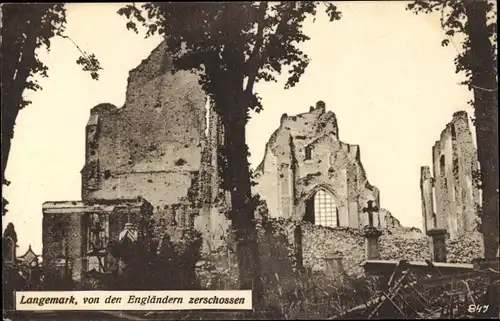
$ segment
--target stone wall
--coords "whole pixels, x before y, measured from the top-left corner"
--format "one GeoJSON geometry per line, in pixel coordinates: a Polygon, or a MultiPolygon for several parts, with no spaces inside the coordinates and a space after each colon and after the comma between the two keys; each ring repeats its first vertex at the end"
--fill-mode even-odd
{"type": "Polygon", "coordinates": [[[200,77],[196,74],[184,71],[172,72],[172,60],[166,50],[166,43],[161,43],[138,67],[130,71],[124,107],[118,108],[110,104],[100,104],[92,108],[86,128],[86,142],[85,165],[82,171],[82,197],[83,201],[107,199],[126,199],[142,197],[153,205],[154,218],[156,222],[170,220],[172,208],[188,208],[187,220],[191,220],[192,216],[198,216],[193,224],[205,236],[204,249],[208,248],[208,238],[214,236],[216,243],[220,242],[218,233],[222,226],[227,223],[220,217],[215,198],[219,192],[219,184],[217,158],[218,147],[222,144],[221,137],[222,130],[219,118],[198,82],[200,77]]]}
{"type": "Polygon", "coordinates": [[[392,214],[389,210],[382,208],[381,208],[378,213],[379,221],[375,221],[374,223],[378,228],[383,229],[394,230],[398,230],[405,229],[401,224],[399,220],[395,217],[392,214]]]}
{"type": "Polygon", "coordinates": [[[51,213],[46,211],[43,215],[43,235],[42,240],[43,244],[42,253],[44,270],[55,269],[58,262],[63,259],[72,262],[74,273],[72,278],[78,281],[81,280],[84,262],[83,258],[84,254],[84,233],[85,229],[82,215],[73,215],[76,213],[51,213]]]}
{"type": "MultiPolygon", "coordinates": [[[[84,272],[88,271],[88,258],[86,253],[90,250],[88,246],[88,231],[90,215],[97,213],[106,215],[107,242],[117,241],[120,233],[128,222],[136,224],[140,227],[141,235],[145,233],[152,210],[151,204],[143,200],[137,199],[135,200],[108,200],[97,203],[93,202],[72,201],[58,202],[44,202],[43,207],[43,235],[42,239],[43,245],[42,255],[43,259],[43,266],[47,271],[56,269],[59,262],[67,262],[74,281],[80,281],[84,272]]],[[[105,259],[108,272],[118,269],[118,261],[108,254],[105,259]]]]}
{"type": "Polygon", "coordinates": [[[183,71],[172,73],[172,60],[166,53],[166,45],[162,43],[136,68],[131,71],[129,76],[125,104],[120,109],[110,104],[101,104],[93,108],[86,129],[86,162],[82,174],[82,200],[105,199],[128,199],[140,196],[147,200],[154,206],[156,214],[162,214],[166,205],[179,203],[186,197],[195,177],[201,169],[202,152],[206,143],[206,106],[205,95],[198,83],[198,75],[183,71]]]}
{"type": "MultiPolygon", "coordinates": [[[[270,288],[278,284],[281,289],[286,292],[284,285],[289,284],[291,290],[295,289],[296,269],[309,271],[313,274],[325,272],[325,257],[334,250],[343,254],[343,267],[347,274],[354,278],[360,277],[365,273],[361,264],[366,260],[365,245],[365,240],[359,229],[346,227],[328,228],[307,223],[280,218],[260,218],[256,221],[259,234],[259,251],[261,262],[261,269],[265,287],[270,288]],[[266,220],[272,229],[265,228],[266,220]],[[297,261],[302,258],[302,265],[297,261]]],[[[424,261],[431,258],[429,239],[417,229],[411,228],[400,228],[391,230],[385,229],[380,239],[380,252],[382,260],[393,260],[424,261]]],[[[234,249],[230,242],[231,237],[226,235],[229,243],[208,255],[204,256],[203,261],[199,262],[197,271],[203,286],[214,289],[237,289],[238,269],[234,249]]],[[[482,237],[480,233],[467,233],[454,240],[447,239],[448,262],[455,263],[471,263],[473,259],[481,256],[483,252],[482,245],[482,237]]]]}
{"type": "MultiPolygon", "coordinates": [[[[368,215],[360,215],[368,200],[374,200],[374,205],[379,206],[379,190],[368,182],[365,171],[361,162],[359,146],[345,143],[339,140],[336,115],[331,111],[326,111],[324,102],[320,101],[308,112],[294,116],[283,115],[280,126],[273,134],[266,145],[265,156],[260,165],[256,168],[254,177],[257,184],[253,189],[254,193],[260,195],[262,199],[266,200],[270,216],[277,217],[290,218],[301,221],[306,213],[307,202],[311,200],[317,191],[323,190],[329,193],[334,200],[338,211],[339,225],[359,228],[368,224],[368,215]]],[[[375,216],[375,221],[380,220],[375,216]]]]}
{"type": "MultiPolygon", "coordinates": [[[[421,234],[418,238],[411,237],[407,234],[398,234],[386,235],[381,236],[382,254],[382,259],[391,260],[395,260],[402,257],[412,261],[422,261],[431,257],[431,239],[421,234]]],[[[459,237],[451,239],[447,234],[446,246],[447,258],[447,262],[452,263],[471,263],[473,259],[478,258],[483,256],[484,251],[482,238],[482,234],[478,232],[462,233],[459,237]]]]}
{"type": "Polygon", "coordinates": [[[325,267],[324,257],[332,250],[338,251],[344,255],[343,264],[348,274],[358,275],[362,273],[363,269],[359,265],[365,258],[364,239],[362,238],[359,230],[351,228],[328,228],[304,223],[302,224],[303,234],[303,239],[302,243],[303,247],[304,266],[315,271],[323,271],[325,267]]]}
{"type": "MultiPolygon", "coordinates": [[[[356,277],[363,273],[363,268],[359,265],[366,259],[365,248],[365,241],[359,229],[346,227],[330,228],[314,225],[307,222],[298,222],[293,220],[280,218],[268,218],[264,220],[258,219],[257,227],[259,232],[259,252],[261,259],[262,276],[268,283],[278,282],[277,278],[286,278],[299,268],[304,268],[313,272],[324,271],[325,267],[324,257],[331,251],[340,251],[343,255],[343,264],[348,274],[356,277]]],[[[389,259],[406,258],[410,260],[423,260],[430,258],[430,254],[426,237],[417,230],[410,229],[406,231],[401,229],[394,232],[385,229],[381,240],[381,254],[383,259],[389,259]]],[[[219,274],[229,274],[236,279],[237,272],[236,257],[228,258],[227,253],[234,253],[232,246],[228,245],[229,249],[223,247],[216,252],[217,269],[219,274]]],[[[231,236],[226,236],[229,242],[231,236]]]]}
{"type": "Polygon", "coordinates": [[[478,231],[478,213],[481,202],[477,179],[478,167],[477,153],[470,128],[468,116],[465,111],[455,112],[451,121],[442,132],[440,138],[435,144],[432,151],[433,159],[433,173],[431,174],[429,168],[425,166],[421,168],[422,209],[426,229],[438,228],[446,229],[452,239],[457,237],[463,233],[478,231]]]}
{"type": "Polygon", "coordinates": [[[423,227],[425,232],[432,229],[436,229],[438,225],[437,220],[437,215],[435,210],[434,197],[434,179],[431,173],[429,166],[421,166],[420,182],[422,214],[423,227]]]}
{"type": "MultiPolygon", "coordinates": [[[[365,241],[359,230],[348,228],[327,228],[306,223],[302,223],[303,238],[302,242],[303,250],[304,265],[314,270],[324,270],[324,258],[328,252],[333,250],[341,252],[344,256],[343,263],[348,274],[357,275],[363,273],[363,269],[357,265],[365,259],[365,241]]],[[[430,249],[431,244],[427,236],[415,229],[385,230],[379,240],[381,259],[386,260],[393,260],[406,259],[410,261],[423,261],[431,258],[430,249]]],[[[471,263],[473,259],[481,257],[483,253],[482,235],[476,232],[466,233],[455,239],[447,238],[447,261],[451,263],[471,263]]]]}

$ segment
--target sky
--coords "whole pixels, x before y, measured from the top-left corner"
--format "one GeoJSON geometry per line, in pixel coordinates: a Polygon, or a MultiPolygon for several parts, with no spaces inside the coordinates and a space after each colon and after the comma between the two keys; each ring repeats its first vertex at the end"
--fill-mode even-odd
{"type": "MultiPolygon", "coordinates": [[[[251,151],[250,163],[254,169],[262,159],[266,142],[279,124],[281,114],[292,115],[305,112],[319,100],[324,100],[327,109],[337,114],[339,137],[344,143],[360,145],[361,157],[369,182],[380,189],[381,206],[387,209],[406,226],[422,227],[420,192],[420,166],[432,166],[431,149],[455,111],[466,110],[471,117],[474,111],[466,104],[472,97],[466,87],[459,85],[463,75],[456,75],[453,60],[458,52],[454,46],[442,47],[443,32],[437,16],[416,15],[405,10],[406,1],[361,2],[338,2],[343,15],[341,21],[329,22],[325,14],[318,14],[316,21],[309,20],[303,28],[312,40],[300,46],[311,58],[311,62],[298,85],[286,91],[283,83],[258,83],[255,90],[262,98],[264,109],[260,114],[253,113],[247,128],[247,142],[251,151]]],[[[80,171],[84,163],[85,126],[93,106],[106,101],[120,107],[124,104],[128,72],[139,64],[163,40],[158,37],[148,39],[125,29],[126,20],[115,12],[124,4],[111,3],[67,4],[67,34],[84,50],[95,54],[103,68],[96,82],[75,63],[80,54],[69,39],[53,38],[50,52],[41,49],[38,54],[49,69],[49,77],[40,80],[43,91],[24,93],[33,104],[19,112],[6,175],[11,184],[4,188],[4,196],[9,200],[8,213],[3,219],[3,228],[10,222],[14,223],[19,239],[18,256],[31,245],[34,251],[42,254],[42,205],[44,201],[81,200],[80,171]]]]}

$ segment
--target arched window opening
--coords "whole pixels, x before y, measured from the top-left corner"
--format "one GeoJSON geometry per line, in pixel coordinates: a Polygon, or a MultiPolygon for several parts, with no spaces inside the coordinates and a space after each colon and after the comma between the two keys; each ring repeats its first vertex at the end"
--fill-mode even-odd
{"type": "Polygon", "coordinates": [[[109,216],[106,214],[96,213],[88,214],[87,221],[87,240],[86,249],[87,271],[95,270],[98,272],[103,272],[107,270],[107,263],[106,256],[109,239],[109,216]]]}
{"type": "Polygon", "coordinates": [[[445,175],[446,166],[445,161],[445,157],[446,156],[442,155],[441,154],[439,162],[440,168],[440,173],[441,175],[445,175]]]}
{"type": "Polygon", "coordinates": [[[95,252],[93,251],[101,252],[106,250],[108,244],[109,238],[109,217],[105,214],[100,214],[94,213],[91,215],[89,215],[89,223],[87,227],[87,236],[88,234],[87,243],[87,252],[95,252]]]}
{"type": "Polygon", "coordinates": [[[338,211],[338,207],[332,194],[323,190],[319,190],[317,193],[306,202],[306,211],[305,215],[304,220],[314,224],[323,226],[328,227],[336,227],[340,226],[338,211]]]}

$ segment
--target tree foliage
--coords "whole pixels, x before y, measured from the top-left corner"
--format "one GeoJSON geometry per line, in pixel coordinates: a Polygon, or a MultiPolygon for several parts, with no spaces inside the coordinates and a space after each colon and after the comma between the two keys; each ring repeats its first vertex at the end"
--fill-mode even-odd
{"type": "MultiPolygon", "coordinates": [[[[236,3],[145,3],[140,6],[128,5],[117,12],[129,19],[126,25],[128,29],[138,32],[137,22],[146,28],[146,37],[158,34],[165,37],[169,51],[173,56],[176,70],[202,71],[201,84],[206,92],[217,100],[217,95],[223,94],[224,82],[230,79],[247,79],[246,85],[240,89],[246,94],[246,103],[249,108],[259,111],[262,107],[259,97],[253,92],[254,84],[259,81],[276,81],[276,76],[287,69],[289,76],[285,88],[293,87],[299,80],[310,60],[310,59],[297,45],[311,39],[301,31],[306,17],[315,15],[319,2],[243,2],[236,3]]],[[[335,6],[329,3],[326,8],[332,20],[340,19],[340,14],[335,6]]]]}
{"type": "MultiPolygon", "coordinates": [[[[64,4],[47,4],[43,3],[35,4],[11,3],[2,5],[1,15],[2,19],[1,38],[1,51],[2,69],[1,74],[2,88],[2,182],[6,185],[10,184],[4,177],[14,131],[15,122],[19,111],[32,103],[23,97],[27,90],[37,91],[42,89],[36,78],[48,77],[48,68],[40,59],[38,53],[40,49],[50,50],[52,38],[58,36],[73,40],[64,34],[66,22],[66,9],[64,4]]],[[[102,69],[94,54],[89,54],[83,51],[73,42],[82,55],[76,62],[84,71],[88,71],[93,79],[97,80],[99,76],[98,72],[102,69]]],[[[4,198],[2,216],[6,213],[7,202],[4,198]]]]}
{"type": "Polygon", "coordinates": [[[179,228],[175,233],[181,234],[181,238],[175,241],[171,239],[172,227],[167,227],[167,231],[157,233],[153,239],[151,235],[136,242],[125,240],[120,242],[111,241],[108,246],[109,251],[112,256],[120,261],[123,265],[115,280],[115,287],[119,289],[136,290],[181,290],[198,289],[195,271],[195,266],[200,258],[201,239],[200,233],[192,229],[185,229],[179,228]],[[140,274],[144,274],[140,279],[136,276],[140,274]],[[159,243],[157,238],[162,239],[159,243]]]}
{"type": "Polygon", "coordinates": [[[470,0],[416,0],[408,5],[407,9],[411,10],[418,14],[420,12],[426,13],[439,12],[441,17],[441,25],[447,38],[443,40],[442,45],[446,46],[452,43],[457,51],[457,56],[454,61],[457,73],[464,72],[467,78],[462,84],[467,85],[469,90],[473,91],[474,99],[470,103],[474,108],[474,124],[476,128],[477,147],[480,166],[480,172],[482,195],[481,209],[478,213],[481,220],[481,230],[484,239],[485,257],[490,259],[496,257],[499,246],[499,219],[498,212],[499,208],[498,137],[498,85],[497,52],[497,11],[496,2],[481,0],[474,1],[470,0]],[[461,48],[457,47],[453,39],[456,35],[462,37],[461,48]]]}
{"type": "MultiPolygon", "coordinates": [[[[474,66],[479,61],[474,61],[471,49],[471,40],[469,36],[470,21],[467,17],[466,3],[468,2],[473,6],[474,1],[468,0],[415,0],[407,6],[407,10],[412,10],[415,14],[422,13],[426,14],[437,13],[440,15],[440,21],[445,37],[440,44],[445,47],[452,44],[457,51],[457,55],[454,61],[456,68],[456,73],[463,72],[467,79],[461,83],[468,86],[469,90],[479,87],[471,82],[471,78],[474,66]],[[463,38],[459,43],[455,42],[454,37],[463,38]]],[[[491,46],[483,48],[493,60],[493,64],[489,67],[496,78],[497,72],[497,38],[496,3],[479,0],[478,2],[485,2],[487,15],[486,19],[487,23],[486,27],[487,35],[491,42],[491,46]]],[[[495,91],[497,88],[481,88],[482,90],[495,91]]],[[[472,101],[468,102],[472,105],[472,101]]]]}
{"type": "MultiPolygon", "coordinates": [[[[296,85],[311,59],[299,48],[299,44],[311,39],[301,31],[306,18],[315,15],[320,2],[244,2],[237,3],[145,3],[140,6],[128,5],[119,10],[118,14],[125,16],[128,20],[126,27],[138,33],[138,23],[146,28],[146,38],[158,34],[165,37],[169,52],[174,60],[174,71],[185,70],[200,72],[200,82],[203,89],[215,102],[215,108],[226,124],[236,118],[245,117],[245,124],[248,117],[248,110],[260,111],[262,107],[260,97],[254,91],[255,83],[261,81],[277,81],[276,76],[286,71],[289,76],[284,88],[289,88],[296,85]],[[237,97],[238,103],[244,110],[243,115],[235,112],[235,105],[226,103],[230,89],[237,97]]],[[[326,2],[326,10],[332,21],[340,18],[340,14],[335,5],[326,2]]],[[[236,183],[231,181],[231,176],[225,175],[228,190],[236,183]]]]}

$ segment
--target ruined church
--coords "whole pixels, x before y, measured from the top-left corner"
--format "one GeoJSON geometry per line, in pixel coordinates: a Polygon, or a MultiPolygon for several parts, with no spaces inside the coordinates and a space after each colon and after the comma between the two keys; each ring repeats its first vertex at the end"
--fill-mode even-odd
{"type": "MultiPolygon", "coordinates": [[[[342,142],[339,138],[339,131],[336,116],[332,111],[326,111],[326,104],[320,101],[307,112],[294,116],[282,115],[280,126],[272,135],[266,145],[264,158],[254,173],[256,184],[253,191],[266,201],[270,217],[282,217],[307,221],[314,224],[329,227],[342,227],[361,228],[368,225],[368,215],[362,211],[371,200],[375,206],[380,207],[380,197],[378,188],[370,184],[361,161],[359,146],[342,142]]],[[[396,221],[387,210],[383,209],[374,214],[373,223],[376,227],[385,228],[396,221]]]]}
{"type": "MultiPolygon", "coordinates": [[[[43,250],[44,268],[67,272],[75,282],[80,282],[89,272],[112,273],[120,268],[120,262],[109,253],[109,243],[143,242],[148,236],[147,230],[153,220],[164,227],[158,233],[168,233],[168,228],[196,227],[204,237],[204,251],[219,247],[222,235],[229,224],[219,208],[228,206],[229,195],[221,189],[217,163],[219,146],[224,145],[222,124],[198,82],[198,75],[185,71],[172,73],[172,60],[166,53],[166,46],[163,42],[137,67],[130,71],[124,105],[120,108],[104,102],[92,108],[85,130],[85,162],[81,172],[81,200],[43,203],[43,250]]],[[[254,191],[265,199],[272,216],[299,219],[326,226],[342,226],[358,228],[368,224],[368,216],[362,211],[369,200],[380,207],[379,190],[369,183],[360,160],[359,146],[340,142],[336,118],[332,111],[326,111],[324,102],[319,102],[310,112],[295,116],[283,116],[280,127],[267,143],[265,159],[255,172],[258,183],[254,191]]],[[[382,228],[400,225],[386,210],[381,208],[373,223],[382,228]]]]}
{"type": "Polygon", "coordinates": [[[445,229],[452,240],[464,233],[478,231],[478,213],[481,202],[481,196],[477,178],[479,166],[477,153],[469,123],[468,114],[464,111],[460,111],[453,114],[452,120],[445,127],[432,149],[432,157],[433,161],[432,172],[429,166],[422,166],[420,183],[422,203],[422,213],[425,233],[435,229],[445,229]]]}
{"type": "Polygon", "coordinates": [[[215,236],[225,223],[216,207],[224,203],[223,193],[219,189],[217,165],[217,145],[222,144],[221,124],[198,83],[198,75],[182,71],[172,74],[172,60],[166,53],[166,48],[163,42],[136,68],[130,71],[125,104],[120,108],[108,103],[100,104],[91,109],[86,129],[85,163],[81,172],[82,182],[81,200],[43,203],[43,255],[46,268],[69,270],[73,280],[79,281],[88,271],[109,272],[118,269],[119,263],[108,251],[109,242],[141,241],[152,218],[165,225],[180,228],[194,225],[205,235],[215,236]]]}

